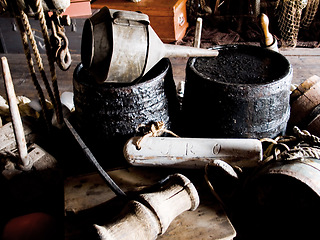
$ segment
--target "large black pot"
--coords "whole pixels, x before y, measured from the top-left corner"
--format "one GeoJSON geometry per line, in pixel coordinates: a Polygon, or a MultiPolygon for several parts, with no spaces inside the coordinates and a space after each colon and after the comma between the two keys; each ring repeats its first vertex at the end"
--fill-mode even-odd
{"type": "Polygon", "coordinates": [[[113,156],[115,161],[123,157],[122,149],[126,141],[137,133],[137,129],[140,124],[147,124],[152,122],[163,121],[166,127],[172,129],[175,121],[175,116],[178,110],[178,102],[176,96],[175,85],[173,80],[171,64],[168,59],[163,59],[155,66],[137,83],[129,85],[104,83],[100,84],[96,83],[88,72],[79,64],[74,72],[74,92],[75,114],[75,120],[82,133],[87,140],[89,145],[94,149],[97,154],[108,158],[113,156]]]}
{"type": "Polygon", "coordinates": [[[253,138],[274,137],[285,132],[287,123],[290,113],[289,97],[290,95],[290,87],[292,76],[292,69],[290,64],[284,56],[274,51],[255,46],[241,45],[227,45],[218,47],[219,52],[219,56],[215,58],[190,58],[187,64],[186,71],[186,75],[185,94],[183,104],[183,114],[185,125],[184,129],[188,129],[184,134],[195,137],[238,137],[253,138]]]}

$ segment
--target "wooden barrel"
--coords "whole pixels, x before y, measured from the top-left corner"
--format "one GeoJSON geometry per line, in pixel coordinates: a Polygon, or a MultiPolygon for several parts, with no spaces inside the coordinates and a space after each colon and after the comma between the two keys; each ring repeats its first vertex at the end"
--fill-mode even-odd
{"type": "Polygon", "coordinates": [[[319,137],[320,137],[320,104],[314,108],[308,116],[305,121],[306,125],[306,130],[310,132],[310,133],[319,137]]]}
{"type": "Polygon", "coordinates": [[[125,142],[131,137],[137,134],[137,129],[140,124],[146,124],[159,121],[163,121],[166,128],[172,128],[174,124],[175,118],[178,108],[178,103],[172,73],[171,62],[167,59],[163,59],[137,83],[129,85],[104,83],[100,84],[96,83],[87,71],[79,64],[74,72],[74,92],[75,114],[76,122],[83,134],[88,139],[88,143],[94,149],[100,148],[95,152],[107,154],[105,149],[108,148],[108,155],[117,152],[116,157],[123,157],[122,150],[125,142]]]}
{"type": "Polygon", "coordinates": [[[284,56],[274,51],[255,46],[241,45],[228,45],[219,47],[219,55],[215,58],[190,58],[187,64],[186,73],[186,77],[185,92],[183,104],[183,114],[186,124],[184,129],[187,129],[186,135],[201,137],[238,137],[253,138],[274,137],[285,132],[290,113],[289,97],[290,95],[290,86],[292,78],[292,69],[290,64],[284,56]]]}
{"type": "Polygon", "coordinates": [[[310,120],[308,120],[309,116],[316,106],[320,104],[320,79],[318,76],[314,75],[302,83],[292,92],[290,97],[291,111],[291,115],[289,121],[289,126],[294,126],[296,125],[303,128],[306,127],[310,120]]]}
{"type": "Polygon", "coordinates": [[[245,199],[244,211],[248,220],[248,231],[251,231],[252,236],[258,237],[260,239],[314,239],[318,237],[318,222],[314,220],[320,213],[320,159],[307,158],[302,160],[281,161],[269,163],[258,171],[248,182],[244,191],[245,199]]]}

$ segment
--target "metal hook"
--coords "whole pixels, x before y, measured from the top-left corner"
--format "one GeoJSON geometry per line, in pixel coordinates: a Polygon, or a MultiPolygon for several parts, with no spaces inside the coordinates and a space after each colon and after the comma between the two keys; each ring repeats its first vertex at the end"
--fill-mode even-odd
{"type": "Polygon", "coordinates": [[[58,50],[57,57],[57,63],[60,69],[65,71],[69,69],[71,65],[72,61],[71,55],[68,48],[61,48],[58,50]]]}
{"type": "Polygon", "coordinates": [[[51,40],[53,48],[53,52],[55,53],[55,60],[60,69],[64,71],[68,70],[70,68],[72,60],[71,55],[68,48],[69,43],[67,38],[63,30],[64,29],[61,24],[62,24],[61,20],[65,20],[67,25],[69,24],[68,18],[64,19],[60,18],[56,15],[55,15],[51,17],[51,23],[52,35],[51,40]]]}
{"type": "Polygon", "coordinates": [[[57,49],[56,56],[56,60],[58,65],[60,69],[65,71],[69,69],[71,65],[72,60],[70,52],[68,48],[68,45],[69,43],[67,38],[63,32],[60,32],[58,33],[59,37],[63,40],[60,42],[64,43],[57,49]]]}

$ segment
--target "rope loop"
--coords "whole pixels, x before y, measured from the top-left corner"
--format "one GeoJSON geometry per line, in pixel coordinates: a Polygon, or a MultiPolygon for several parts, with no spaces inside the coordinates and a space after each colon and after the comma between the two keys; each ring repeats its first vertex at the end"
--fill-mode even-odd
{"type": "Polygon", "coordinates": [[[262,164],[266,163],[270,161],[279,161],[302,160],[305,158],[311,157],[315,158],[320,159],[320,138],[316,136],[311,134],[305,130],[300,130],[296,125],[293,129],[294,136],[280,136],[274,139],[264,138],[260,140],[263,143],[269,143],[270,145],[265,149],[262,164]]]}
{"type": "Polygon", "coordinates": [[[180,137],[178,135],[171,131],[165,128],[165,125],[163,121],[157,121],[159,122],[154,122],[150,124],[140,124],[137,129],[138,130],[142,128],[144,128],[145,135],[140,138],[136,143],[136,146],[139,151],[141,149],[141,145],[143,140],[148,137],[156,137],[160,136],[164,133],[167,133],[172,135],[176,137],[180,137]]]}

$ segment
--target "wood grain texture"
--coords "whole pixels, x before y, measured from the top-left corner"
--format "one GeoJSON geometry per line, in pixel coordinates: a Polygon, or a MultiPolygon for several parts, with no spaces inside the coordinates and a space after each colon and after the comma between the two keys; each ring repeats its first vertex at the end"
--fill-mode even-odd
{"type": "Polygon", "coordinates": [[[109,8],[116,9],[120,9],[119,7],[124,8],[120,10],[128,10],[135,11],[143,9],[150,12],[154,11],[154,12],[159,14],[159,16],[172,16],[173,12],[170,11],[173,10],[183,2],[186,0],[168,0],[164,1],[154,0],[146,0],[135,3],[130,1],[118,0],[97,0],[92,3],[91,6],[94,9],[98,9],[108,5],[109,8]]]}
{"type": "MultiPolygon", "coordinates": [[[[26,60],[24,54],[5,54],[8,60],[9,65],[11,70],[11,73],[15,90],[17,97],[22,95],[27,97],[33,99],[37,98],[37,93],[31,79],[26,60]]],[[[72,55],[72,63],[70,69],[67,71],[61,71],[56,65],[57,79],[60,93],[67,91],[73,91],[73,86],[72,82],[73,76],[73,71],[78,63],[80,62],[80,55],[72,55]]],[[[48,76],[50,76],[49,67],[46,55],[42,55],[43,62],[44,64],[44,68],[48,76]]],[[[2,73],[1,75],[0,94],[5,97],[4,87],[2,73]]],[[[45,92],[45,88],[40,75],[36,69],[37,74],[37,78],[44,92],[45,92]]],[[[46,98],[49,99],[47,95],[46,93],[46,98]]],[[[4,54],[0,55],[3,56],[4,54]]]]}
{"type": "Polygon", "coordinates": [[[139,11],[149,16],[151,26],[158,35],[162,41],[167,43],[182,39],[189,25],[187,20],[186,5],[186,0],[168,0],[164,1],[150,0],[144,0],[137,3],[125,0],[97,0],[91,4],[92,9],[100,9],[105,6],[111,9],[114,9],[130,11],[139,11]]]}
{"type": "MultiPolygon", "coordinates": [[[[297,49],[285,50],[280,49],[280,53],[286,56],[293,68],[293,78],[292,83],[299,84],[314,75],[319,75],[320,53],[320,49],[315,49],[295,48],[297,49]]],[[[24,54],[0,54],[0,56],[6,56],[11,70],[11,73],[17,96],[22,95],[32,98],[37,98],[37,93],[32,83],[24,54]]],[[[73,72],[76,66],[81,62],[81,58],[80,54],[72,54],[72,63],[70,69],[64,72],[57,68],[57,77],[60,93],[67,91],[73,91],[73,72]]],[[[172,64],[173,76],[176,84],[181,81],[185,80],[185,68],[188,58],[170,58],[171,64],[172,64]]],[[[0,94],[5,98],[5,94],[2,73],[0,73],[0,94]]],[[[45,69],[49,73],[49,66],[45,55],[42,55],[45,69]]],[[[41,84],[41,79],[39,74],[37,76],[41,84]]]]}
{"type": "MultiPolygon", "coordinates": [[[[182,213],[173,220],[165,233],[156,239],[178,240],[193,239],[221,239],[230,240],[234,238],[236,233],[229,219],[223,209],[211,194],[209,189],[204,182],[202,176],[200,177],[195,173],[190,172],[182,173],[190,179],[197,189],[201,199],[200,204],[195,211],[187,211],[182,213]]],[[[66,240],[77,239],[82,239],[83,233],[86,229],[81,228],[80,221],[72,221],[75,212],[79,216],[83,215],[83,219],[87,220],[88,211],[93,211],[96,206],[106,206],[104,220],[106,222],[118,214],[106,210],[110,210],[118,209],[117,206],[118,201],[112,201],[114,194],[104,183],[100,176],[94,173],[85,175],[69,177],[65,182],[65,207],[67,222],[69,222],[66,234],[66,240]]],[[[110,171],[110,175],[124,191],[132,191],[146,187],[154,184],[168,175],[176,172],[169,169],[145,168],[130,168],[110,171]]],[[[98,213],[102,210],[98,208],[98,213]]]]}

